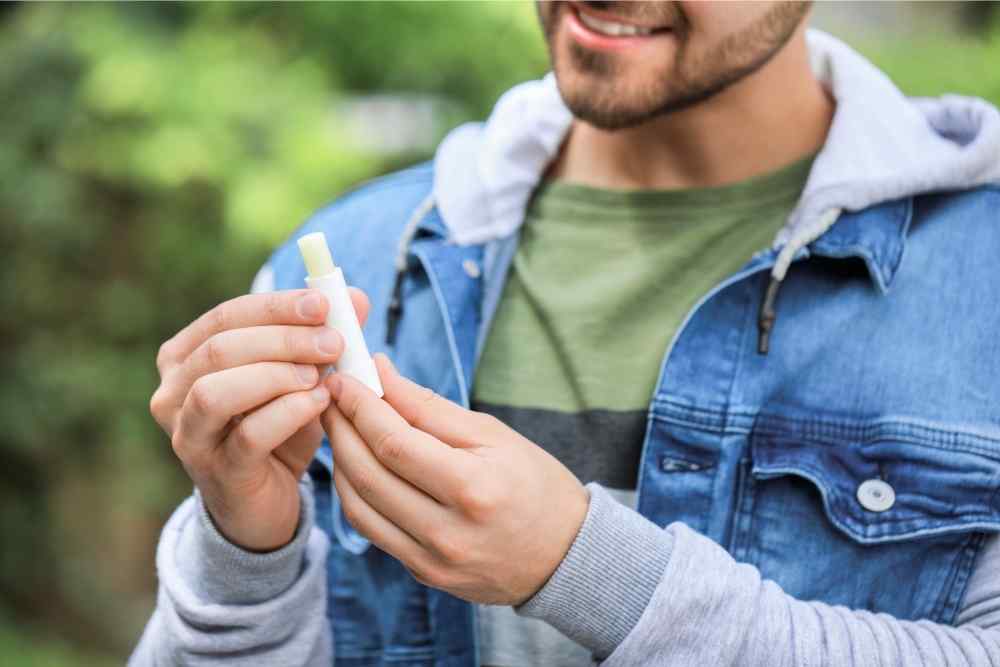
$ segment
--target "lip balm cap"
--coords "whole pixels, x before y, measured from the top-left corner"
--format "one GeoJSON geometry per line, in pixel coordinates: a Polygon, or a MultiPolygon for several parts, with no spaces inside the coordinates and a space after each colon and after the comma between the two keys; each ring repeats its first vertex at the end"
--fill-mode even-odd
{"type": "Polygon", "coordinates": [[[317,277],[333,273],[335,267],[323,232],[314,232],[300,237],[297,242],[301,254],[310,277],[317,277]]]}

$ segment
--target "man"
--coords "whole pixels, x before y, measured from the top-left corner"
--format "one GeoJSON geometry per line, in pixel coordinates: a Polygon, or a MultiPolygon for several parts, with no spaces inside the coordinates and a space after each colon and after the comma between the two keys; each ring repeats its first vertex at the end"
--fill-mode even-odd
{"type": "Polygon", "coordinates": [[[554,74],[508,91],[485,123],[458,127],[443,142],[432,162],[366,184],[320,212],[294,235],[323,230],[347,275],[385,388],[384,401],[348,376],[321,377],[312,366],[336,360],[343,341],[321,330],[326,304],[300,289],[305,272],[292,239],[271,257],[249,295],[222,304],[165,343],[157,360],[163,380],[150,405],[197,488],[165,527],[157,558],[161,586],[157,606],[132,663],[494,665],[975,665],[1000,664],[1000,352],[1000,297],[993,288],[1000,233],[1000,114],[980,99],[908,100],[872,65],[831,36],[805,30],[808,6],[796,3],[558,3],[538,5],[554,74]]]}

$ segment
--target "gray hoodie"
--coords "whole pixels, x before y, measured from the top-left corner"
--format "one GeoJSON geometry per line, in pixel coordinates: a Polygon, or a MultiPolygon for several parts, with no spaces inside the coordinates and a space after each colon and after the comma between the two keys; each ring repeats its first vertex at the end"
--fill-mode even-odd
{"type": "MultiPolygon", "coordinates": [[[[660,665],[1000,665],[1000,543],[994,538],[984,550],[969,586],[956,628],[792,599],[752,568],[735,562],[719,545],[678,523],[665,530],[614,499],[602,486],[589,482],[590,507],[575,542],[547,584],[515,612],[544,620],[592,651],[605,667],[660,665]]],[[[331,665],[335,649],[325,612],[327,536],[315,525],[309,476],[299,485],[304,509],[294,540],[281,550],[264,555],[248,553],[227,542],[215,529],[196,491],[174,512],[163,530],[156,557],[160,584],[156,608],[129,663],[133,665],[194,664],[331,665]]],[[[838,102],[827,142],[815,161],[801,199],[773,244],[782,251],[771,278],[780,282],[794,253],[836,223],[840,210],[854,210],[907,195],[1000,182],[1000,112],[982,100],[956,96],[928,99],[906,99],[881,72],[844,44],[813,29],[807,35],[813,69],[838,102]]],[[[462,125],[449,134],[436,153],[433,197],[455,243],[480,242],[507,234],[522,224],[527,200],[573,120],[560,99],[552,76],[512,88],[499,100],[487,123],[462,125]]],[[[264,270],[254,283],[254,292],[274,288],[264,270]]]]}

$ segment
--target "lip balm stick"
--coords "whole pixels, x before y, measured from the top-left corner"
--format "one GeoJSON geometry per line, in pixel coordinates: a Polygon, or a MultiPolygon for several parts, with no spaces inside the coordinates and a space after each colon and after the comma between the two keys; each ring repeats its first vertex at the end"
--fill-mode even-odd
{"type": "Polygon", "coordinates": [[[334,265],[323,231],[303,235],[298,240],[298,246],[308,272],[306,283],[308,287],[320,290],[330,303],[325,326],[337,329],[345,339],[345,349],[335,365],[337,372],[349,374],[366,385],[381,398],[384,394],[375,365],[370,355],[341,269],[334,265]]]}

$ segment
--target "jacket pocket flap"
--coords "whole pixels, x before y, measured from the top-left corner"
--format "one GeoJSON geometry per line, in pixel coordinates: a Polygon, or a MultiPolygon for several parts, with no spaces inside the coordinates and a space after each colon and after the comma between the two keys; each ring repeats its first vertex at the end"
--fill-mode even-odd
{"type": "Polygon", "coordinates": [[[829,520],[855,541],[868,544],[965,531],[1000,531],[1000,441],[983,436],[896,421],[855,424],[809,421],[799,422],[770,418],[758,418],[751,433],[752,475],[760,480],[794,474],[810,481],[818,488],[829,520]]]}

